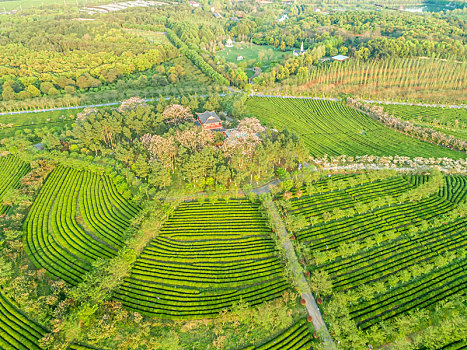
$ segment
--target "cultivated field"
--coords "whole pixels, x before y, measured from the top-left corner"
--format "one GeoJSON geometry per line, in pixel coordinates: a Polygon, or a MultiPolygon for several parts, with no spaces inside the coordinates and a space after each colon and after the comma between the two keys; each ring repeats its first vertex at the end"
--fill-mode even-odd
{"type": "Polygon", "coordinates": [[[241,300],[253,305],[279,297],[290,287],[283,275],[283,267],[276,255],[275,243],[271,237],[271,231],[266,225],[266,220],[257,205],[245,200],[230,200],[211,203],[202,203],[194,202],[181,204],[163,227],[159,236],[150,243],[141,254],[133,266],[131,275],[115,295],[126,307],[153,317],[179,319],[197,319],[216,316],[221,311],[241,300]]]}
{"type": "Polygon", "coordinates": [[[441,301],[456,297],[463,298],[466,290],[467,260],[465,248],[467,244],[467,220],[466,215],[467,177],[456,175],[441,177],[424,175],[392,176],[386,174],[376,179],[365,175],[335,176],[328,180],[323,180],[296,192],[287,208],[288,215],[304,216],[310,225],[294,234],[314,258],[315,262],[307,267],[310,272],[325,271],[331,280],[334,297],[348,297],[352,302],[348,305],[349,315],[362,331],[418,309],[432,309],[441,301]]]}
{"type": "Polygon", "coordinates": [[[448,135],[467,141],[467,109],[463,108],[446,108],[436,107],[414,106],[393,105],[381,104],[385,112],[400,119],[409,121],[421,126],[433,128],[448,135]]]}
{"type": "Polygon", "coordinates": [[[49,176],[33,204],[26,218],[24,242],[26,252],[38,268],[44,268],[50,276],[62,279],[72,284],[80,282],[83,274],[89,270],[93,261],[98,258],[110,258],[116,255],[118,249],[122,247],[124,234],[130,223],[131,218],[135,216],[138,210],[118,192],[111,178],[105,175],[100,175],[87,171],[82,171],[58,166],[49,176]]]}
{"type": "Polygon", "coordinates": [[[274,338],[260,346],[255,346],[253,345],[242,350],[274,350],[278,349],[285,350],[293,350],[308,349],[312,348],[312,343],[313,339],[310,330],[311,327],[309,323],[307,323],[306,318],[298,322],[294,325],[278,336],[274,338]]]}
{"type": "Polygon", "coordinates": [[[17,188],[20,184],[21,179],[25,174],[29,172],[30,166],[22,161],[20,159],[10,155],[5,157],[0,157],[0,214],[4,214],[8,212],[9,207],[3,205],[3,199],[6,193],[11,189],[17,188]]]}
{"type": "MultiPolygon", "coordinates": [[[[14,302],[0,292],[0,348],[6,350],[42,350],[43,348],[39,346],[39,341],[45,334],[49,332],[47,329],[33,321],[28,316],[21,312],[19,308],[14,302]]],[[[86,346],[73,344],[68,347],[69,350],[90,350],[91,348],[86,346]]]]}
{"type": "Polygon", "coordinates": [[[466,154],[423,142],[390,129],[380,124],[364,114],[339,102],[303,99],[291,99],[275,97],[252,97],[247,102],[247,111],[258,118],[263,122],[274,128],[279,129],[287,128],[301,137],[313,156],[321,156],[325,154],[331,156],[346,155],[357,156],[368,155],[383,156],[434,157],[466,158],[466,154]]]}

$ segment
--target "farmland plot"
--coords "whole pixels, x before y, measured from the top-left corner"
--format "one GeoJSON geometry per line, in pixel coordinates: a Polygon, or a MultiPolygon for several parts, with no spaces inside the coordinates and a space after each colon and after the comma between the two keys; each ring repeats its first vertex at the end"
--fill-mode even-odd
{"type": "Polygon", "coordinates": [[[403,120],[409,121],[417,125],[424,127],[429,127],[462,140],[467,141],[467,108],[448,108],[424,106],[396,105],[386,104],[381,104],[385,112],[393,116],[403,120]]]}
{"type": "MultiPolygon", "coordinates": [[[[39,345],[39,341],[49,331],[44,327],[32,320],[20,310],[14,302],[0,292],[0,348],[6,350],[39,350],[43,349],[39,345]]],[[[92,348],[83,345],[73,344],[68,347],[69,350],[91,350],[92,348]]]]}
{"type": "Polygon", "coordinates": [[[289,287],[282,271],[283,267],[276,254],[274,241],[270,236],[271,232],[257,205],[244,200],[232,200],[212,203],[202,203],[194,202],[181,204],[161,230],[160,235],[145,248],[133,266],[131,274],[114,297],[127,307],[153,317],[173,319],[197,319],[216,316],[221,311],[241,300],[253,305],[279,297],[289,287]]]}
{"type": "Polygon", "coordinates": [[[122,238],[132,219],[136,214],[138,209],[123,197],[117,190],[110,177],[86,171],[75,170],[70,168],[58,167],[49,176],[33,204],[27,217],[25,225],[24,246],[30,258],[38,268],[44,268],[52,277],[61,278],[72,284],[79,283],[83,274],[88,271],[93,261],[99,258],[112,258],[122,246],[122,238]]]}
{"type": "Polygon", "coordinates": [[[313,340],[309,324],[307,324],[306,319],[302,319],[291,327],[276,337],[267,342],[260,346],[251,346],[242,350],[274,350],[278,349],[285,350],[307,350],[312,348],[312,342],[313,340]]]}
{"type": "Polygon", "coordinates": [[[433,307],[439,302],[451,297],[464,295],[467,287],[467,261],[465,251],[467,244],[467,219],[465,215],[465,203],[467,196],[467,177],[458,175],[444,176],[442,188],[437,192],[414,201],[387,204],[384,200],[385,196],[397,197],[401,192],[408,191],[430,181],[428,176],[413,175],[392,177],[378,181],[357,184],[351,180],[352,185],[333,192],[328,191],[330,179],[316,184],[322,192],[293,197],[289,212],[298,215],[302,215],[308,219],[316,216],[315,224],[296,232],[297,239],[311,250],[316,259],[317,264],[307,267],[310,272],[325,271],[331,280],[334,294],[345,293],[355,295],[358,301],[349,305],[350,316],[363,331],[383,321],[389,321],[412,310],[433,307]],[[334,211],[334,207],[344,211],[353,208],[351,215],[324,220],[322,212],[334,211]],[[373,202],[375,197],[383,198],[377,207],[362,209],[362,205],[373,202]],[[320,254],[326,257],[319,261],[320,254]]]}
{"type": "MultiPolygon", "coordinates": [[[[16,188],[20,185],[21,178],[29,172],[30,166],[19,159],[10,155],[5,157],[0,157],[0,200],[1,202],[8,190],[16,188]]],[[[6,214],[9,208],[8,206],[3,206],[0,201],[0,214],[6,214]]]]}
{"type": "Polygon", "coordinates": [[[312,156],[320,157],[326,154],[330,156],[346,155],[355,156],[371,155],[382,156],[435,157],[446,157],[457,159],[467,157],[465,153],[454,151],[407,136],[380,124],[364,114],[339,102],[303,99],[291,99],[275,97],[252,97],[247,102],[247,111],[258,118],[264,123],[276,129],[287,129],[302,137],[312,156]]]}

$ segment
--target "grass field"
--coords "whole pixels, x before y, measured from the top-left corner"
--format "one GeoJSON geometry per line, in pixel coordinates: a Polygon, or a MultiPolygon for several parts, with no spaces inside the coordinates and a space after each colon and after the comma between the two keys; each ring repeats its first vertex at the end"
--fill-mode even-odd
{"type": "Polygon", "coordinates": [[[325,154],[332,156],[345,155],[357,156],[366,155],[384,156],[433,157],[448,157],[456,159],[467,157],[465,153],[458,152],[420,141],[383,126],[364,114],[339,102],[304,99],[291,99],[275,97],[252,97],[246,103],[247,111],[258,118],[264,123],[276,129],[282,129],[286,128],[300,136],[303,140],[313,156],[321,156],[325,154]]]}
{"type": "Polygon", "coordinates": [[[444,133],[466,141],[467,141],[467,109],[463,108],[443,108],[439,107],[409,106],[382,104],[385,112],[400,119],[410,121],[417,125],[432,128],[444,133]]]}
{"type": "Polygon", "coordinates": [[[27,134],[33,133],[37,129],[41,129],[45,128],[48,130],[60,130],[67,126],[71,126],[74,120],[75,119],[69,116],[74,116],[83,110],[80,109],[73,110],[69,110],[33,113],[26,113],[0,116],[0,139],[13,136],[19,132],[23,132],[27,134]]]}
{"type": "Polygon", "coordinates": [[[211,203],[190,202],[181,204],[160,231],[159,236],[150,243],[140,255],[133,266],[130,277],[124,282],[115,296],[127,308],[153,317],[171,319],[199,319],[217,316],[222,310],[230,308],[235,302],[242,301],[252,305],[280,297],[289,286],[283,275],[283,267],[276,254],[275,243],[271,237],[271,231],[266,225],[266,219],[257,205],[245,200],[230,200],[211,203]]]}
{"type": "Polygon", "coordinates": [[[263,56],[261,60],[262,66],[271,64],[271,63],[280,61],[286,53],[278,50],[272,46],[265,46],[257,45],[250,43],[234,43],[234,47],[230,48],[226,48],[216,53],[217,56],[225,58],[227,62],[232,62],[237,64],[243,61],[237,61],[237,56],[239,55],[243,56],[245,61],[251,66],[262,56],[263,56]]]}
{"type": "Polygon", "coordinates": [[[433,309],[440,301],[451,297],[464,295],[466,289],[467,259],[463,252],[467,244],[467,218],[454,211],[461,205],[465,205],[467,198],[467,177],[458,175],[442,177],[442,188],[415,201],[398,200],[388,206],[385,197],[402,198],[403,194],[422,186],[433,179],[423,175],[395,176],[377,180],[360,175],[334,176],[330,179],[320,181],[305,189],[300,197],[294,196],[287,212],[303,216],[314,224],[296,232],[297,239],[307,247],[316,258],[321,254],[327,254],[326,258],[308,266],[309,271],[326,271],[332,282],[334,296],[351,292],[356,301],[348,305],[350,316],[361,330],[365,330],[413,310],[424,308],[433,309]],[[344,211],[346,215],[338,215],[339,211],[344,211]]]}
{"type": "Polygon", "coordinates": [[[136,215],[138,209],[122,197],[110,177],[89,172],[62,167],[58,167],[49,176],[32,206],[28,214],[25,225],[24,245],[27,253],[30,258],[38,268],[44,268],[50,276],[62,279],[73,285],[81,281],[82,275],[90,269],[92,262],[98,258],[112,258],[122,246],[122,240],[125,230],[129,227],[131,218],[136,215]]]}

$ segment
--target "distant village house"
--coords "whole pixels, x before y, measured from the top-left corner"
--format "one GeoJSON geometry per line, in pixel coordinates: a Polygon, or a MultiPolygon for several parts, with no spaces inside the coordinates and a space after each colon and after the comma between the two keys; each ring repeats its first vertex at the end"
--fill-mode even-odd
{"type": "Polygon", "coordinates": [[[332,60],[337,61],[342,61],[340,62],[344,61],[349,58],[348,56],[340,55],[335,55],[337,56],[333,56],[332,59],[332,60]]]}
{"type": "Polygon", "coordinates": [[[222,121],[217,114],[213,111],[206,111],[202,113],[196,113],[197,117],[196,119],[205,130],[218,131],[224,131],[223,124],[222,126],[222,121]]]}

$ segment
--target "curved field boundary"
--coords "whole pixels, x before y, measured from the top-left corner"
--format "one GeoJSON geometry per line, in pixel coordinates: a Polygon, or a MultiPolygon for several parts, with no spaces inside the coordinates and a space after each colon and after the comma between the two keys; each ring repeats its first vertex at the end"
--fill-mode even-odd
{"type": "Polygon", "coordinates": [[[313,338],[310,324],[305,320],[307,319],[302,319],[291,327],[279,335],[267,342],[262,345],[258,346],[254,346],[254,345],[247,347],[241,350],[307,350],[312,348],[313,342],[313,338]]]}
{"type": "Polygon", "coordinates": [[[277,129],[288,129],[301,137],[313,157],[320,157],[326,154],[330,156],[346,155],[355,156],[371,155],[380,156],[407,156],[412,158],[417,157],[447,157],[455,159],[465,159],[467,155],[461,152],[454,151],[418,140],[381,125],[366,115],[340,102],[324,100],[282,98],[274,97],[250,97],[246,102],[247,111],[268,125],[277,129]]]}
{"type": "MultiPolygon", "coordinates": [[[[47,329],[29,318],[22,312],[19,309],[15,303],[0,292],[0,348],[6,350],[43,350],[39,345],[39,341],[48,331],[47,329]]],[[[68,350],[90,350],[94,348],[82,345],[71,345],[68,350]]]]}
{"type": "Polygon", "coordinates": [[[130,276],[116,293],[115,298],[128,308],[153,317],[172,319],[197,319],[217,316],[219,312],[230,307],[235,303],[241,300],[253,305],[279,297],[289,286],[282,272],[283,267],[276,254],[275,243],[270,236],[271,231],[266,225],[266,219],[260,211],[258,206],[243,199],[203,203],[193,202],[181,204],[160,231],[160,235],[145,248],[133,266],[130,276]]]}
{"type": "Polygon", "coordinates": [[[426,106],[406,106],[386,104],[382,106],[385,112],[397,118],[408,121],[423,127],[429,127],[446,134],[451,135],[459,139],[467,140],[467,108],[460,108],[456,109],[450,108],[445,108],[426,106]]]}
{"type": "Polygon", "coordinates": [[[388,206],[384,201],[384,197],[398,195],[410,190],[421,184],[424,180],[420,177],[408,178],[409,182],[403,176],[380,181],[363,184],[337,191],[302,197],[292,201],[292,212],[300,214],[307,218],[318,216],[319,220],[316,225],[307,227],[296,233],[297,238],[306,244],[313,250],[324,250],[337,249],[342,243],[349,243],[378,235],[395,233],[399,236],[407,231],[410,226],[416,226],[422,221],[449,213],[457,205],[449,200],[459,197],[458,192],[453,195],[451,185],[457,177],[446,177],[447,187],[441,191],[441,195],[433,195],[414,203],[410,202],[404,202],[388,206]],[[335,209],[342,210],[354,209],[353,215],[325,222],[321,217],[324,212],[333,213],[335,209]],[[381,204],[378,209],[358,213],[358,206],[372,201],[378,197],[382,199],[381,204]]]}
{"type": "Polygon", "coordinates": [[[4,157],[0,157],[0,215],[8,212],[9,208],[8,206],[2,206],[1,202],[6,192],[11,189],[18,188],[20,185],[21,178],[29,172],[30,168],[29,164],[25,163],[18,158],[11,155],[4,157]]]}
{"type": "MultiPolygon", "coordinates": [[[[467,218],[463,216],[448,216],[451,212],[467,201],[467,177],[459,175],[446,175],[444,179],[444,184],[440,191],[416,202],[399,203],[389,206],[384,204],[379,208],[355,215],[310,226],[296,233],[297,238],[306,244],[314,252],[335,252],[333,260],[309,268],[310,271],[326,271],[332,282],[334,295],[350,292],[358,296],[358,301],[349,304],[350,316],[363,331],[383,321],[387,321],[416,309],[433,307],[439,302],[453,296],[465,296],[467,291],[467,260],[461,252],[467,248],[467,218]],[[349,253],[344,244],[367,240],[365,248],[349,253]],[[364,291],[372,291],[373,298],[364,299],[364,291]]],[[[349,200],[349,194],[356,202],[367,202],[376,193],[383,198],[395,190],[392,185],[404,180],[403,190],[408,190],[429,181],[427,176],[414,175],[391,178],[380,181],[352,186],[348,180],[348,187],[335,192],[325,191],[330,186],[322,183],[316,185],[323,189],[323,193],[307,195],[292,200],[293,213],[302,213],[306,218],[321,212],[321,207],[326,206],[345,210],[351,205],[358,205],[349,200]]]]}
{"type": "Polygon", "coordinates": [[[51,277],[63,279],[69,283],[76,284],[80,282],[82,275],[88,271],[93,261],[99,258],[112,258],[121,247],[123,234],[130,225],[130,221],[136,214],[138,209],[122,197],[109,177],[82,170],[76,170],[59,166],[49,176],[33,204],[26,219],[25,226],[24,244],[27,254],[38,268],[44,268],[51,277]]]}

